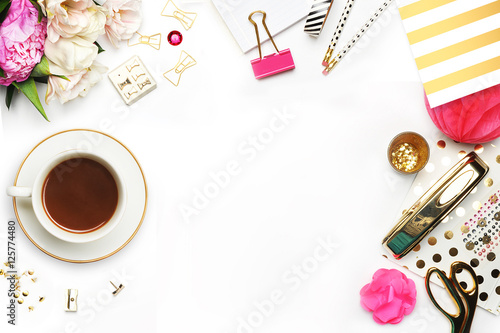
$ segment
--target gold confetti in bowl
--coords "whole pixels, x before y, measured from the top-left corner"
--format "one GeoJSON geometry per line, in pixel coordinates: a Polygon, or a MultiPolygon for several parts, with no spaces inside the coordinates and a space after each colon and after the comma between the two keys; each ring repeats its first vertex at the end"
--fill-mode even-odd
{"type": "Polygon", "coordinates": [[[427,142],[420,134],[413,132],[402,132],[393,138],[388,147],[387,154],[388,159],[393,169],[402,174],[413,174],[418,172],[424,168],[429,159],[429,146],[427,142]]]}

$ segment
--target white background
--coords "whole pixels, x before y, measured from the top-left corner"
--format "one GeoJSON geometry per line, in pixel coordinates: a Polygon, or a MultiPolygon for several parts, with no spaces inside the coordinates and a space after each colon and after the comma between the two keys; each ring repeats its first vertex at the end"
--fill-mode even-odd
{"type": "MultiPolygon", "coordinates": [[[[144,1],[144,21],[140,31],[144,36],[161,32],[163,39],[160,52],[146,45],[114,49],[104,40],[101,44],[108,50],[97,58],[111,70],[135,54],[139,55],[158,83],[157,89],[131,107],[126,107],[106,77],[87,96],[61,106],[56,100],[45,108],[51,122],[46,122],[22,95],[17,95],[9,112],[3,104],[5,89],[0,94],[3,131],[1,188],[12,184],[20,163],[35,144],[53,133],[74,128],[100,129],[122,141],[135,154],[145,171],[149,190],[148,210],[144,224],[134,240],[116,255],[97,263],[77,265],[58,261],[37,250],[18,228],[19,269],[35,269],[38,280],[30,296],[44,295],[47,301],[35,305],[35,311],[28,313],[27,306],[19,307],[17,328],[6,325],[6,310],[0,310],[0,327],[10,332],[85,332],[132,331],[233,333],[300,332],[448,332],[449,322],[430,304],[421,278],[405,270],[416,283],[418,292],[416,309],[398,325],[378,326],[359,304],[359,291],[378,268],[400,268],[382,257],[380,242],[393,225],[413,178],[394,173],[386,160],[386,147],[393,136],[408,129],[423,134],[431,144],[441,136],[427,114],[423,99],[423,90],[395,4],[328,77],[322,75],[321,61],[345,3],[335,1],[329,20],[318,40],[304,34],[302,21],[274,38],[279,48],[291,48],[297,69],[259,81],[254,78],[249,61],[258,56],[257,49],[243,55],[210,1],[176,2],[184,10],[198,12],[198,19],[188,32],[175,19],[159,16],[165,1],[144,1]],[[185,219],[179,208],[192,205],[198,192],[213,182],[209,174],[224,171],[229,163],[237,163],[239,170],[197,214],[185,219]],[[175,65],[182,49],[197,60],[197,65],[185,71],[177,88],[161,76],[175,65]],[[93,311],[70,313],[63,312],[62,295],[64,288],[79,288],[80,301],[93,311]],[[270,125],[278,113],[294,117],[269,136],[270,125]],[[174,29],[181,31],[185,39],[179,47],[166,43],[167,33],[174,29]],[[108,280],[126,284],[125,290],[113,299],[102,296],[111,290],[108,280]],[[334,242],[331,253],[315,256],[322,239],[334,242]],[[260,135],[259,148],[249,152],[251,139],[260,135]],[[310,272],[296,276],[296,266],[310,272]],[[279,304],[268,304],[279,293],[279,304]]],[[[339,45],[343,45],[380,4],[376,1],[357,0],[339,45]]],[[[498,318],[478,308],[472,331],[485,330],[498,322],[498,318]]],[[[11,199],[5,196],[1,204],[4,222],[14,216],[11,199]]],[[[6,249],[6,228],[0,231],[0,259],[6,249]]],[[[7,304],[6,282],[0,281],[0,304],[7,304]]],[[[272,53],[272,45],[266,42],[262,53],[272,53]]],[[[45,95],[45,86],[40,85],[38,94],[45,95]]]]}

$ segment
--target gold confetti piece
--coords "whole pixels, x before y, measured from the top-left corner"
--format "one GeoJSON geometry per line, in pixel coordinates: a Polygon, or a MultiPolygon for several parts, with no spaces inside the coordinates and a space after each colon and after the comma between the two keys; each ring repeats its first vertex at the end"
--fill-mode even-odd
{"type": "Polygon", "coordinates": [[[10,264],[7,262],[6,262],[3,264],[7,267],[9,267],[10,264]]]}
{"type": "Polygon", "coordinates": [[[0,275],[4,275],[5,273],[3,269],[0,269],[0,275]]]}
{"type": "Polygon", "coordinates": [[[37,278],[35,277],[31,279],[34,284],[37,280],[37,278]]]}
{"type": "Polygon", "coordinates": [[[453,232],[451,231],[446,231],[444,235],[446,239],[450,240],[451,239],[453,238],[453,232]]]}
{"type": "Polygon", "coordinates": [[[485,186],[490,187],[493,185],[493,180],[491,178],[487,178],[484,182],[485,186]]]}
{"type": "Polygon", "coordinates": [[[34,307],[32,306],[30,306],[28,307],[29,311],[30,312],[34,310],[34,307]]]}
{"type": "Polygon", "coordinates": [[[34,273],[34,270],[28,270],[28,274],[31,275],[35,274],[34,273]]]}
{"type": "Polygon", "coordinates": [[[458,153],[458,158],[461,159],[467,155],[467,152],[466,152],[462,150],[458,153]]]}
{"type": "Polygon", "coordinates": [[[23,304],[24,302],[25,301],[21,298],[19,298],[18,301],[19,304],[23,304]]]}
{"type": "Polygon", "coordinates": [[[42,296],[39,297],[39,302],[42,302],[46,299],[42,296]]]}
{"type": "Polygon", "coordinates": [[[28,291],[24,291],[22,292],[23,296],[27,297],[29,294],[29,292],[28,291]]]}
{"type": "Polygon", "coordinates": [[[14,298],[19,298],[20,297],[20,293],[19,292],[15,292],[14,294],[14,298]]]}

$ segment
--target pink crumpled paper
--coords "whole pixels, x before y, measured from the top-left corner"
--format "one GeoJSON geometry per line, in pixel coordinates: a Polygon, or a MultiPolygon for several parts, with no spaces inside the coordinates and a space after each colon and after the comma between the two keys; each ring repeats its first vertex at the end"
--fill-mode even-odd
{"type": "Polygon", "coordinates": [[[474,144],[488,142],[500,137],[500,84],[489,88],[431,109],[426,97],[426,107],[431,118],[434,123],[445,135],[458,142],[474,144]]]}
{"type": "Polygon", "coordinates": [[[414,309],[416,301],[416,289],[414,281],[407,278],[405,274],[395,269],[378,269],[373,276],[372,282],[364,286],[360,291],[361,299],[361,305],[365,310],[373,312],[373,320],[379,324],[396,324],[400,322],[405,315],[409,315],[414,309]]]}

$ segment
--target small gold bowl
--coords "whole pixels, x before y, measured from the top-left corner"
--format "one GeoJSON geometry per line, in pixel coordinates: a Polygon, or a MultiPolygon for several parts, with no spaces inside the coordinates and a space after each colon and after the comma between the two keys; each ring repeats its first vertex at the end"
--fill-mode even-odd
{"type": "Polygon", "coordinates": [[[428,161],[430,153],[429,152],[429,146],[427,142],[420,134],[413,132],[402,132],[392,139],[387,150],[387,155],[389,162],[395,171],[404,174],[413,174],[418,172],[424,168],[428,161]]]}

